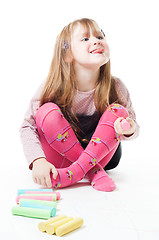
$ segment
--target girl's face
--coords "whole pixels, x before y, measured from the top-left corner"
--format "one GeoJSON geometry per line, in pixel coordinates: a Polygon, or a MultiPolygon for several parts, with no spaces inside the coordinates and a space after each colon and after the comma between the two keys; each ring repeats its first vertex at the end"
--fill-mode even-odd
{"type": "Polygon", "coordinates": [[[98,69],[103,65],[109,61],[109,48],[103,35],[100,29],[94,34],[96,35],[93,34],[91,28],[89,32],[85,32],[85,28],[80,24],[78,24],[73,32],[71,40],[71,49],[72,53],[73,61],[75,67],[82,66],[85,68],[92,69],[98,69]]]}

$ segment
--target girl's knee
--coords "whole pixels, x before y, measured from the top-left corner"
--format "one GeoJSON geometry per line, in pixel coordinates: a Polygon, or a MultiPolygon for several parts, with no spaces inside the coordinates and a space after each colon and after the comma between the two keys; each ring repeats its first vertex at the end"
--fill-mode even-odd
{"type": "Polygon", "coordinates": [[[116,103],[117,104],[112,104],[109,106],[108,107],[106,110],[106,111],[110,112],[115,115],[117,116],[115,117],[124,117],[125,118],[129,116],[128,111],[125,107],[120,104],[116,103]]]}
{"type": "Polygon", "coordinates": [[[49,102],[44,104],[40,107],[38,108],[40,109],[38,109],[35,117],[37,126],[39,126],[41,129],[42,123],[48,114],[55,110],[58,110],[60,113],[60,108],[55,103],[49,102]]]}
{"type": "Polygon", "coordinates": [[[113,104],[109,105],[103,114],[100,120],[100,124],[103,121],[114,121],[118,118],[120,117],[127,118],[129,115],[127,109],[123,106],[119,104],[113,104]]]}

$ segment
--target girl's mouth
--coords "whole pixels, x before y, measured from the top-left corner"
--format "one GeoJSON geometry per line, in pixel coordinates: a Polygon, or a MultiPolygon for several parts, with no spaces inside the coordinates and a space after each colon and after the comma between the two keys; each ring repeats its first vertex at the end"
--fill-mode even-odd
{"type": "Polygon", "coordinates": [[[92,51],[89,53],[96,54],[100,54],[104,53],[104,49],[96,49],[92,51]]]}

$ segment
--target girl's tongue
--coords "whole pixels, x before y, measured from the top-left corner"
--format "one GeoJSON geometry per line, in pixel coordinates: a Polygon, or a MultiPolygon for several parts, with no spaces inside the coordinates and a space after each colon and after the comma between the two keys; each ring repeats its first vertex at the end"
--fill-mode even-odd
{"type": "Polygon", "coordinates": [[[104,51],[104,49],[98,49],[96,50],[95,50],[91,53],[103,53],[104,51]]]}

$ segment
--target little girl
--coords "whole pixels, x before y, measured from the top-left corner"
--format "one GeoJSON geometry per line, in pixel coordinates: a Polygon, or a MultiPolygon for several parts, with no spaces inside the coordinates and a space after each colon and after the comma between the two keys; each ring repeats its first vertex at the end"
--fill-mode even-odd
{"type": "Polygon", "coordinates": [[[25,154],[32,172],[34,182],[45,187],[55,187],[57,188],[69,186],[77,182],[86,177],[94,189],[101,191],[111,191],[115,189],[115,183],[108,175],[105,170],[113,168],[119,163],[121,149],[120,142],[122,140],[134,139],[138,135],[139,129],[128,91],[120,79],[113,77],[110,72],[109,48],[103,32],[99,27],[96,22],[90,19],[83,18],[75,21],[65,27],[57,38],[53,57],[47,79],[41,86],[31,101],[23,123],[20,130],[21,138],[25,154]],[[124,118],[129,125],[128,129],[124,130],[121,123],[124,118]]]}

